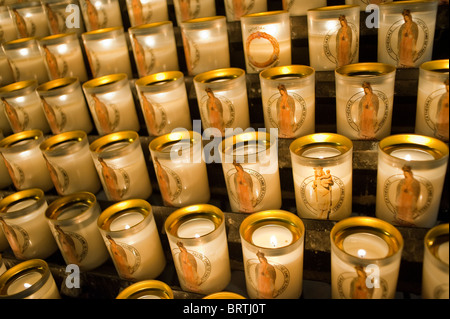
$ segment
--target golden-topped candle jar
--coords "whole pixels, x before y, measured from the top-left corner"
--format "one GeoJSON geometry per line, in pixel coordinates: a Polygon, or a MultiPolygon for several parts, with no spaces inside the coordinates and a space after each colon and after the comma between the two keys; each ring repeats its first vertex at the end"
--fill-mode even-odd
{"type": "Polygon", "coordinates": [[[359,59],[360,15],[360,7],[356,5],[339,5],[335,6],[328,6],[307,10],[308,34],[309,52],[310,66],[317,71],[329,71],[348,64],[357,63],[359,59]]]}
{"type": "Polygon", "coordinates": [[[265,12],[267,11],[267,0],[241,0],[237,1],[233,0],[224,0],[225,9],[227,21],[239,21],[242,16],[245,15],[254,13],[265,12]]]}
{"type": "Polygon", "coordinates": [[[152,140],[149,145],[150,152],[162,198],[165,205],[179,207],[196,204],[208,203],[210,196],[210,191],[206,166],[203,156],[202,138],[200,133],[184,130],[180,130],[159,137],[152,140]]]}
{"type": "Polygon", "coordinates": [[[17,34],[19,38],[36,37],[44,37],[50,35],[50,32],[47,20],[47,17],[42,6],[41,5],[40,1],[29,1],[21,2],[17,1],[17,2],[9,4],[8,8],[11,12],[16,28],[17,34]]]}
{"type": "Polygon", "coordinates": [[[85,23],[86,30],[91,31],[100,29],[104,28],[117,27],[122,27],[123,23],[120,5],[118,0],[79,0],[81,8],[81,12],[85,23]]]}
{"type": "Polygon", "coordinates": [[[169,21],[169,17],[168,10],[167,0],[126,0],[126,6],[131,26],[132,27],[138,26],[146,24],[165,21],[169,21]]]}
{"type": "Polygon", "coordinates": [[[228,252],[228,246],[225,225],[225,217],[222,211],[213,205],[205,204],[201,205],[193,205],[178,209],[169,215],[166,220],[164,226],[168,238],[171,251],[180,284],[183,290],[203,294],[209,294],[223,290],[229,284],[231,277],[231,271],[228,252]]]}
{"type": "Polygon", "coordinates": [[[157,280],[145,280],[132,284],[124,289],[117,295],[116,299],[174,299],[174,295],[172,289],[165,283],[161,281],[157,280]]]}
{"type": "Polygon", "coordinates": [[[17,39],[19,35],[17,35],[13,18],[12,13],[6,5],[2,5],[1,7],[0,5],[0,43],[2,43],[17,39]]]}
{"type": "Polygon", "coordinates": [[[160,275],[164,269],[166,264],[166,259],[162,247],[151,205],[147,201],[139,199],[133,199],[116,203],[105,209],[98,218],[97,224],[119,276],[123,279],[133,281],[138,281],[154,279],[160,275]]]}
{"type": "Polygon", "coordinates": [[[82,86],[96,128],[99,135],[103,135],[125,130],[130,130],[139,131],[140,125],[135,104],[128,77],[125,73],[113,74],[95,78],[84,83],[82,86]]]}
{"type": "Polygon", "coordinates": [[[97,139],[90,144],[90,150],[99,176],[108,200],[113,201],[119,201],[127,199],[146,199],[152,194],[152,187],[139,136],[135,131],[122,131],[106,135],[97,139]]]}
{"type": "Polygon", "coordinates": [[[290,146],[297,211],[298,216],[304,218],[338,220],[346,218],[350,216],[352,212],[352,178],[353,174],[352,157],[353,145],[352,141],[342,135],[329,133],[317,133],[297,138],[290,146]]]}
{"type": "Polygon", "coordinates": [[[218,136],[226,136],[228,129],[241,129],[242,131],[250,127],[248,100],[245,71],[239,68],[222,68],[201,73],[194,77],[194,85],[203,128],[207,130],[207,134],[218,136]]]}
{"type": "Polygon", "coordinates": [[[52,233],[62,255],[67,265],[77,265],[81,271],[89,271],[98,267],[109,259],[109,255],[102,237],[97,225],[97,220],[100,215],[101,210],[94,194],[83,191],[60,197],[52,202],[45,211],[45,216],[52,233]]]}
{"type": "Polygon", "coordinates": [[[358,217],[348,217],[334,225],[330,233],[331,247],[331,286],[333,299],[394,299],[396,291],[402,252],[404,243],[401,233],[391,224],[373,217],[358,217]]]}
{"type": "Polygon", "coordinates": [[[177,49],[172,21],[163,21],[149,24],[145,24],[129,28],[128,31],[139,78],[159,72],[170,71],[179,71],[177,49]]]}
{"type": "Polygon", "coordinates": [[[46,82],[38,86],[36,90],[40,98],[45,115],[53,134],[59,134],[65,132],[76,130],[81,130],[89,134],[93,129],[93,125],[88,107],[82,90],[78,78],[72,77],[67,77],[46,82]]]}
{"type": "Polygon", "coordinates": [[[191,131],[192,127],[188,97],[183,73],[179,71],[170,71],[152,74],[142,78],[138,79],[135,83],[137,93],[147,130],[150,136],[158,136],[170,133],[175,129],[183,128],[191,131]]]}
{"type": "Polygon", "coordinates": [[[44,156],[51,177],[57,191],[60,196],[68,195],[76,192],[87,191],[95,194],[100,190],[101,185],[89,148],[89,144],[87,136],[84,131],[72,131],[55,135],[48,138],[40,144],[40,149],[44,156]]]}
{"type": "Polygon", "coordinates": [[[391,132],[396,68],[391,65],[380,63],[356,63],[337,68],[335,72],[337,133],[345,136],[353,140],[380,140],[385,137],[389,136],[391,132]]]}
{"type": "MultiPolygon", "coordinates": [[[[4,161],[0,159],[0,189],[3,189],[11,185],[12,183],[12,181],[4,161]]],[[[0,142],[4,137],[4,135],[1,129],[0,130],[0,142]]],[[[1,247],[3,246],[0,243],[0,251],[2,251],[1,247]]]]}
{"type": "Polygon", "coordinates": [[[409,1],[396,1],[388,3],[383,3],[379,5],[378,53],[378,62],[394,65],[399,68],[417,68],[423,63],[431,60],[432,56],[438,1],[418,0],[411,0],[409,1]]]}
{"type": "Polygon", "coordinates": [[[258,13],[248,14],[241,17],[241,28],[246,69],[247,73],[258,73],[267,68],[277,66],[290,65],[292,60],[291,51],[291,27],[289,15],[288,11],[267,11],[258,13]]]}
{"type": "MultiPolygon", "coordinates": [[[[3,50],[2,50],[0,46],[0,75],[1,73],[0,80],[0,87],[14,82],[15,80],[13,72],[9,61],[3,50]]],[[[0,24],[0,33],[1,31],[2,26],[0,24]]],[[[1,15],[0,18],[1,20],[1,15]]],[[[1,37],[0,40],[1,42],[1,37]]]]}
{"type": "Polygon", "coordinates": [[[278,136],[281,138],[292,138],[314,133],[315,129],[315,70],[309,66],[297,65],[289,65],[269,68],[260,72],[259,76],[261,88],[261,94],[264,118],[264,121],[266,129],[274,128],[278,129],[278,136]]]}
{"type": "Polygon", "coordinates": [[[449,59],[443,59],[424,62],[419,68],[419,74],[417,98],[417,104],[415,128],[415,133],[435,137],[445,142],[449,142],[449,59]]]}
{"type": "Polygon", "coordinates": [[[46,261],[39,259],[32,259],[18,264],[7,270],[0,278],[0,299],[62,299],[52,274],[46,261]]]}
{"type": "Polygon", "coordinates": [[[243,259],[246,281],[247,294],[253,299],[299,299],[303,289],[303,263],[305,228],[303,223],[299,217],[292,213],[280,210],[269,210],[254,213],[245,218],[241,224],[239,229],[242,245],[243,259]]]}
{"type": "Polygon", "coordinates": [[[4,197],[0,202],[0,224],[12,250],[16,258],[22,260],[27,260],[35,258],[46,258],[52,255],[58,248],[45,218],[45,211],[48,206],[44,193],[41,189],[34,188],[20,191],[4,197]]]}
{"type": "Polygon", "coordinates": [[[211,17],[216,15],[216,9],[214,0],[173,0],[175,14],[177,25],[179,26],[185,21],[192,19],[202,18],[207,17],[211,17]]]}
{"type": "Polygon", "coordinates": [[[24,190],[30,188],[39,188],[44,191],[48,191],[54,187],[53,183],[47,168],[45,160],[42,153],[39,148],[40,144],[44,141],[44,136],[42,131],[38,130],[29,130],[13,134],[0,141],[0,151],[14,185],[17,190],[24,190]]]}
{"type": "Polygon", "coordinates": [[[79,8],[79,4],[78,0],[42,0],[41,3],[47,18],[49,30],[52,35],[75,32],[79,38],[84,31],[85,33],[85,28],[83,19],[79,15],[81,12],[79,8]],[[74,17],[77,12],[78,14],[78,19],[74,17]]]}

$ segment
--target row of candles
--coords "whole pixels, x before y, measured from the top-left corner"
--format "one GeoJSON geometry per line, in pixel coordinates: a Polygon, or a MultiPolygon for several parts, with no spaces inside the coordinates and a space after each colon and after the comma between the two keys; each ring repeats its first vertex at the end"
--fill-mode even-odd
{"type": "MultiPolygon", "coordinates": [[[[132,283],[117,295],[116,299],[174,299],[172,289],[158,278],[164,269],[167,262],[150,204],[146,200],[135,199],[118,202],[101,211],[94,194],[87,192],[82,192],[60,197],[48,205],[41,189],[28,189],[5,197],[0,203],[0,221],[13,252],[22,262],[7,270],[0,257],[0,299],[56,299],[62,298],[47,263],[44,259],[59,249],[67,265],[77,265],[84,272],[98,267],[111,258],[119,276],[132,283]]],[[[351,217],[339,221],[330,231],[331,249],[331,291],[333,299],[392,299],[395,295],[404,242],[401,233],[391,224],[373,217],[351,217]]],[[[280,210],[270,210],[251,214],[243,220],[239,229],[241,241],[247,293],[251,299],[296,299],[302,295],[305,228],[301,219],[293,213],[280,210]]],[[[185,291],[203,294],[208,298],[229,299],[246,298],[242,295],[226,291],[231,278],[231,273],[224,214],[218,207],[207,204],[182,207],[170,214],[164,222],[164,228],[181,288],[185,291]]],[[[429,299],[448,299],[449,224],[442,224],[429,230],[424,239],[424,248],[422,280],[422,297],[429,299]]]]}

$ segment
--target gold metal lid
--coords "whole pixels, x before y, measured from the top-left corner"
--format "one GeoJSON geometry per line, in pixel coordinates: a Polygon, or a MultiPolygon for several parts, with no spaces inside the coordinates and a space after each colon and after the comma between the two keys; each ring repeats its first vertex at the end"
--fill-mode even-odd
{"type": "Polygon", "coordinates": [[[96,153],[97,155],[101,153],[103,158],[114,157],[129,153],[128,152],[128,146],[135,144],[140,146],[140,141],[138,133],[134,131],[122,131],[109,134],[101,137],[92,142],[89,147],[91,152],[96,153]]]}
{"type": "Polygon", "coordinates": [[[117,90],[125,85],[128,85],[128,75],[124,73],[115,74],[107,75],[99,77],[89,80],[82,85],[84,89],[85,89],[87,93],[98,93],[96,94],[110,92],[114,90],[117,90]]]}
{"type": "Polygon", "coordinates": [[[85,144],[80,142],[86,141],[84,142],[87,143],[87,135],[84,131],[78,130],[80,131],[74,131],[66,132],[59,134],[51,136],[44,141],[40,145],[40,150],[47,155],[52,156],[60,156],[74,153],[80,150],[85,144]]]}
{"type": "Polygon", "coordinates": [[[420,69],[423,70],[430,71],[442,74],[445,73],[449,74],[449,59],[442,59],[440,60],[434,60],[425,62],[420,65],[420,69]]]}
{"type": "Polygon", "coordinates": [[[16,39],[6,42],[2,44],[5,50],[12,50],[20,48],[35,46],[37,47],[38,46],[37,37],[25,37],[27,38],[22,38],[16,39]]]}
{"type": "Polygon", "coordinates": [[[97,200],[95,195],[89,192],[78,192],[58,198],[51,203],[46,210],[45,215],[47,219],[55,223],[63,226],[67,224],[80,224],[91,217],[96,219],[99,217],[94,214],[92,215],[86,213],[98,205],[97,200]]]}
{"type": "Polygon", "coordinates": [[[5,218],[15,218],[23,216],[28,214],[36,210],[43,205],[45,201],[45,197],[44,193],[41,189],[35,188],[31,188],[33,189],[22,190],[7,196],[3,198],[0,202],[0,217],[5,218]],[[14,209],[14,206],[27,201],[32,201],[32,203],[27,203],[26,207],[14,209]]]}
{"type": "Polygon", "coordinates": [[[0,87],[0,96],[3,97],[7,98],[25,95],[29,94],[34,92],[38,85],[38,82],[35,80],[23,80],[25,81],[20,81],[12,83],[2,87],[0,87]]]}
{"type": "Polygon", "coordinates": [[[360,63],[349,64],[339,67],[335,70],[335,74],[342,76],[349,77],[355,77],[362,76],[366,78],[370,77],[370,76],[374,77],[381,76],[389,74],[395,74],[396,70],[395,66],[383,63],[377,62],[364,62],[360,63]]]}
{"type": "Polygon", "coordinates": [[[267,69],[260,72],[260,77],[264,79],[271,80],[296,80],[304,78],[314,74],[315,72],[314,68],[304,65],[289,65],[285,66],[272,67],[267,69]]]}
{"type": "Polygon", "coordinates": [[[54,96],[62,94],[67,94],[73,92],[79,85],[79,79],[76,77],[68,77],[64,78],[61,78],[49,81],[39,85],[36,89],[39,95],[44,96],[54,96]]]}
{"type": "Polygon", "coordinates": [[[43,138],[43,132],[40,130],[28,130],[22,132],[16,133],[8,136],[0,140],[0,149],[3,149],[3,151],[16,151],[18,152],[29,149],[33,144],[38,144],[43,138]]]}
{"type": "Polygon", "coordinates": [[[204,72],[197,75],[193,79],[195,82],[208,84],[217,82],[230,81],[245,75],[245,70],[238,68],[220,68],[222,69],[217,69],[209,71],[204,72]]]}
{"type": "Polygon", "coordinates": [[[44,260],[40,259],[32,259],[23,262],[12,267],[0,276],[0,299],[24,299],[28,296],[33,294],[43,287],[49,278],[51,274],[48,265],[44,260]],[[7,293],[9,288],[12,283],[13,283],[19,278],[29,273],[34,273],[32,272],[37,272],[43,276],[38,281],[22,291],[11,295],[7,293]]]}
{"type": "Polygon", "coordinates": [[[246,299],[245,297],[239,294],[231,292],[225,291],[221,292],[219,292],[210,294],[204,297],[203,299],[246,299]]]}
{"type": "Polygon", "coordinates": [[[117,296],[116,299],[154,299],[148,296],[153,296],[162,299],[174,299],[173,291],[167,284],[161,281],[157,280],[145,280],[138,282],[131,285],[122,290],[117,296]]]}

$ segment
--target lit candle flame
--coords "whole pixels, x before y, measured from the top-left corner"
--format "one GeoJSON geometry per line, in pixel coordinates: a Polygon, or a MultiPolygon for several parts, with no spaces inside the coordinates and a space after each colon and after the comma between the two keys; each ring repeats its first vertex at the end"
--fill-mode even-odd
{"type": "Polygon", "coordinates": [[[194,236],[195,238],[199,238],[201,236],[199,234],[195,234],[194,236]]]}
{"type": "Polygon", "coordinates": [[[405,159],[407,161],[411,161],[411,155],[410,154],[406,154],[405,159]]]}
{"type": "Polygon", "coordinates": [[[270,243],[271,243],[273,247],[277,247],[277,240],[275,236],[273,234],[270,239],[270,243]]]}
{"type": "Polygon", "coordinates": [[[31,284],[27,283],[24,283],[24,286],[27,290],[30,286],[31,288],[31,284]]]}
{"type": "Polygon", "coordinates": [[[123,228],[128,229],[130,228],[130,225],[126,224],[128,225],[124,225],[126,226],[123,228]]]}
{"type": "Polygon", "coordinates": [[[364,258],[366,255],[366,251],[363,249],[359,249],[357,253],[359,254],[357,255],[361,258],[364,258]]]}

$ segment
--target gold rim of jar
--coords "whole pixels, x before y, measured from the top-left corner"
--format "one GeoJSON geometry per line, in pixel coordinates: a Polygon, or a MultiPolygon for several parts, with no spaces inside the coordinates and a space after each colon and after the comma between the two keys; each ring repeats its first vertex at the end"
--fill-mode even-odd
{"type": "Polygon", "coordinates": [[[160,27],[171,25],[173,26],[173,22],[171,21],[159,21],[161,22],[156,22],[145,24],[134,26],[127,29],[133,33],[133,34],[136,32],[145,31],[151,29],[157,29],[160,27]]]}
{"type": "Polygon", "coordinates": [[[163,135],[155,138],[150,142],[149,147],[150,151],[155,152],[162,153],[166,153],[170,154],[171,150],[171,146],[179,142],[185,142],[183,141],[189,142],[191,146],[202,141],[201,136],[198,132],[192,131],[177,131],[179,132],[174,132],[163,135]]]}
{"type": "Polygon", "coordinates": [[[39,85],[36,89],[39,95],[44,96],[55,96],[63,94],[68,94],[74,91],[79,85],[79,79],[76,77],[65,77],[67,78],[62,78],[49,81],[39,85]]]}
{"type": "Polygon", "coordinates": [[[209,71],[204,72],[197,75],[193,78],[194,82],[205,84],[213,84],[226,83],[224,80],[228,81],[226,82],[232,81],[238,78],[245,76],[245,70],[238,68],[220,68],[222,69],[217,69],[209,71]]]}
{"type": "Polygon", "coordinates": [[[296,214],[282,210],[267,210],[265,211],[255,212],[246,217],[242,222],[239,228],[240,235],[243,240],[252,246],[257,247],[260,251],[269,252],[272,256],[276,252],[279,254],[283,254],[292,247],[296,246],[303,237],[305,233],[305,227],[303,222],[296,214]],[[277,225],[285,227],[291,232],[293,237],[292,242],[285,246],[273,248],[269,247],[262,247],[253,243],[252,236],[255,231],[261,227],[266,225],[277,225]]]}
{"type": "Polygon", "coordinates": [[[382,264],[391,262],[399,254],[401,254],[404,244],[403,237],[397,228],[391,224],[383,220],[377,218],[366,216],[357,216],[344,219],[336,223],[330,231],[330,238],[332,247],[334,247],[338,250],[340,257],[345,256],[351,263],[356,264],[367,263],[369,264],[375,261],[379,262],[382,264]],[[369,233],[379,237],[387,243],[389,247],[389,253],[384,258],[368,258],[362,259],[343,251],[342,244],[345,238],[349,235],[360,232],[369,233]]]}
{"type": "Polygon", "coordinates": [[[167,234],[176,238],[182,239],[188,242],[196,242],[212,238],[216,234],[218,229],[224,225],[225,219],[224,214],[221,209],[213,205],[207,204],[199,204],[197,205],[190,205],[176,210],[169,215],[166,219],[164,225],[165,230],[167,234]],[[189,238],[179,237],[177,233],[180,226],[187,221],[197,218],[204,218],[209,220],[213,222],[215,226],[214,230],[208,233],[195,238],[189,238]]]}
{"type": "Polygon", "coordinates": [[[23,299],[27,296],[33,294],[43,287],[44,285],[50,277],[51,273],[47,263],[41,259],[32,259],[20,263],[12,267],[0,276],[0,299],[23,299]],[[8,295],[7,292],[10,284],[20,277],[31,272],[38,272],[43,276],[39,280],[28,288],[22,291],[12,295],[8,295]]]}
{"type": "Polygon", "coordinates": [[[307,12],[327,12],[338,11],[348,9],[352,9],[357,8],[359,12],[360,8],[360,6],[358,5],[354,5],[350,4],[348,5],[344,5],[326,6],[320,7],[307,10],[307,12]]]}
{"type": "Polygon", "coordinates": [[[25,81],[20,81],[9,84],[2,87],[0,87],[0,96],[4,97],[5,98],[9,98],[24,95],[29,94],[34,92],[38,86],[38,82],[35,80],[23,80],[25,81]]]}
{"type": "Polygon", "coordinates": [[[281,81],[292,81],[305,79],[309,76],[314,75],[315,71],[312,67],[304,65],[290,65],[286,66],[271,67],[260,72],[260,77],[266,80],[281,81]]]}
{"type": "Polygon", "coordinates": [[[18,152],[24,150],[28,150],[30,147],[30,142],[33,143],[39,142],[39,140],[43,139],[43,132],[40,130],[29,130],[17,133],[8,136],[4,138],[0,141],[0,149],[3,149],[3,151],[13,150],[18,152]],[[21,143],[27,141],[27,143],[21,143]],[[16,144],[20,143],[19,145],[16,144]]]}
{"type": "Polygon", "coordinates": [[[239,294],[231,292],[225,291],[221,291],[223,292],[218,292],[210,294],[204,297],[203,299],[246,299],[245,297],[239,294]]]}
{"type": "Polygon", "coordinates": [[[444,243],[449,241],[449,224],[448,223],[442,224],[436,226],[432,228],[427,232],[425,236],[424,241],[425,250],[429,252],[432,257],[433,255],[433,262],[438,267],[444,271],[449,272],[449,265],[436,256],[436,250],[438,246],[444,243]]]}
{"type": "Polygon", "coordinates": [[[116,73],[118,74],[113,74],[102,76],[89,80],[82,85],[84,89],[85,89],[87,93],[97,93],[97,94],[109,92],[116,90],[128,84],[128,75],[125,73],[116,73]]]}
{"type": "MultiPolygon", "coordinates": [[[[97,204],[97,200],[95,195],[89,192],[79,192],[61,197],[58,198],[51,203],[46,210],[45,214],[46,218],[52,222],[52,223],[64,226],[65,225],[79,224],[90,218],[90,214],[88,212],[92,210],[97,204]],[[84,205],[86,209],[77,213],[75,216],[68,218],[60,218],[64,211],[72,206],[77,205],[84,205]]],[[[92,216],[96,218],[99,216],[92,216]]]]}
{"type": "Polygon", "coordinates": [[[231,136],[227,137],[221,141],[218,148],[221,153],[226,157],[232,156],[233,158],[237,157],[246,159],[250,156],[257,154],[262,154],[266,152],[273,144],[273,142],[270,133],[257,131],[259,132],[246,132],[231,136]],[[233,150],[239,146],[245,146],[249,142],[257,142],[258,146],[263,146],[263,149],[251,154],[239,155],[234,154],[233,150]],[[230,155],[229,150],[230,146],[232,149],[230,155]]]}
{"type": "Polygon", "coordinates": [[[390,74],[395,74],[397,68],[392,65],[387,64],[379,62],[363,62],[361,63],[356,63],[343,66],[340,67],[335,70],[335,74],[339,75],[339,76],[352,78],[357,77],[364,74],[364,78],[384,76],[390,74]]]}
{"type": "Polygon", "coordinates": [[[448,146],[442,141],[436,138],[414,134],[396,134],[384,138],[380,141],[378,146],[380,153],[392,160],[398,162],[402,165],[405,163],[409,163],[417,167],[427,167],[432,163],[436,166],[448,161],[449,150],[448,146]],[[421,161],[413,160],[408,161],[391,155],[392,151],[404,148],[408,148],[410,147],[414,147],[428,153],[435,158],[432,160],[421,161]]]}
{"type": "Polygon", "coordinates": [[[309,162],[316,162],[319,160],[325,163],[331,161],[333,162],[352,152],[353,148],[353,142],[348,138],[342,135],[333,133],[315,133],[300,137],[296,139],[291,143],[289,148],[291,153],[297,156],[302,158],[302,161],[309,162]],[[334,156],[328,157],[321,159],[317,158],[313,158],[302,156],[303,153],[308,150],[315,147],[321,147],[319,146],[327,147],[331,147],[341,152],[334,156]]]}
{"type": "Polygon", "coordinates": [[[87,134],[83,131],[79,130],[77,131],[72,131],[59,134],[51,136],[44,141],[40,145],[40,150],[47,155],[52,156],[60,156],[64,155],[71,154],[79,150],[84,144],[81,142],[86,141],[87,144],[87,134]],[[75,142],[76,144],[72,144],[75,142]]]}
{"type": "Polygon", "coordinates": [[[186,20],[181,23],[181,26],[186,25],[194,25],[216,21],[222,20],[226,21],[226,17],[221,15],[217,15],[217,16],[204,17],[191,19],[186,20]]]}
{"type": "Polygon", "coordinates": [[[109,156],[114,157],[119,155],[128,153],[127,147],[131,145],[136,142],[140,143],[140,139],[138,133],[134,131],[122,131],[109,134],[101,137],[92,142],[89,147],[90,151],[98,155],[101,153],[104,158],[109,156]],[[125,143],[127,144],[119,149],[109,150],[107,149],[113,145],[119,143],[125,143]]]}
{"type": "Polygon", "coordinates": [[[167,284],[161,281],[157,280],[144,280],[139,282],[138,282],[131,285],[122,290],[117,296],[116,299],[139,299],[142,297],[149,295],[153,295],[158,297],[162,299],[174,299],[173,291],[167,284]]]}
{"type": "Polygon", "coordinates": [[[242,16],[241,18],[252,18],[267,17],[280,15],[284,14],[288,14],[290,13],[286,10],[273,10],[275,11],[270,11],[253,13],[247,14],[242,16]]]}
{"type": "Polygon", "coordinates": [[[439,74],[442,74],[449,73],[449,59],[440,59],[442,60],[437,60],[429,61],[425,62],[420,65],[420,70],[430,71],[431,72],[435,72],[439,74]],[[442,72],[441,70],[446,70],[446,72],[442,72]]]}
{"type": "Polygon", "coordinates": [[[145,200],[139,199],[132,199],[128,200],[121,201],[110,206],[104,210],[100,215],[97,220],[97,227],[108,234],[113,234],[114,237],[126,236],[130,233],[142,230],[152,218],[153,214],[151,204],[145,200]],[[141,214],[144,218],[140,221],[127,229],[113,230],[109,229],[111,224],[115,219],[127,214],[131,212],[141,214]]]}
{"type": "Polygon", "coordinates": [[[69,32],[71,33],[63,33],[50,35],[39,39],[39,44],[52,45],[66,43],[73,41],[78,40],[77,35],[77,33],[73,32],[69,32]]]}
{"type": "Polygon", "coordinates": [[[89,31],[82,33],[82,38],[87,41],[92,40],[104,38],[105,34],[113,34],[118,33],[122,34],[124,32],[124,28],[122,26],[118,26],[116,27],[111,27],[98,29],[89,31]]]}
{"type": "Polygon", "coordinates": [[[15,218],[20,217],[30,213],[36,210],[43,205],[45,201],[45,197],[44,192],[40,189],[36,188],[32,188],[14,193],[3,198],[0,202],[0,217],[15,218]],[[8,211],[8,209],[21,202],[25,201],[28,200],[34,200],[34,203],[23,208],[11,211],[8,211]]]}
{"type": "Polygon", "coordinates": [[[3,43],[2,47],[3,46],[5,50],[10,50],[27,47],[36,46],[37,49],[38,47],[38,38],[36,37],[25,37],[27,38],[22,38],[16,39],[3,43]]]}
{"type": "Polygon", "coordinates": [[[139,78],[135,83],[136,87],[142,90],[153,90],[157,91],[162,89],[166,89],[166,88],[179,80],[184,78],[184,74],[179,71],[167,71],[165,72],[160,72],[139,78]]]}

